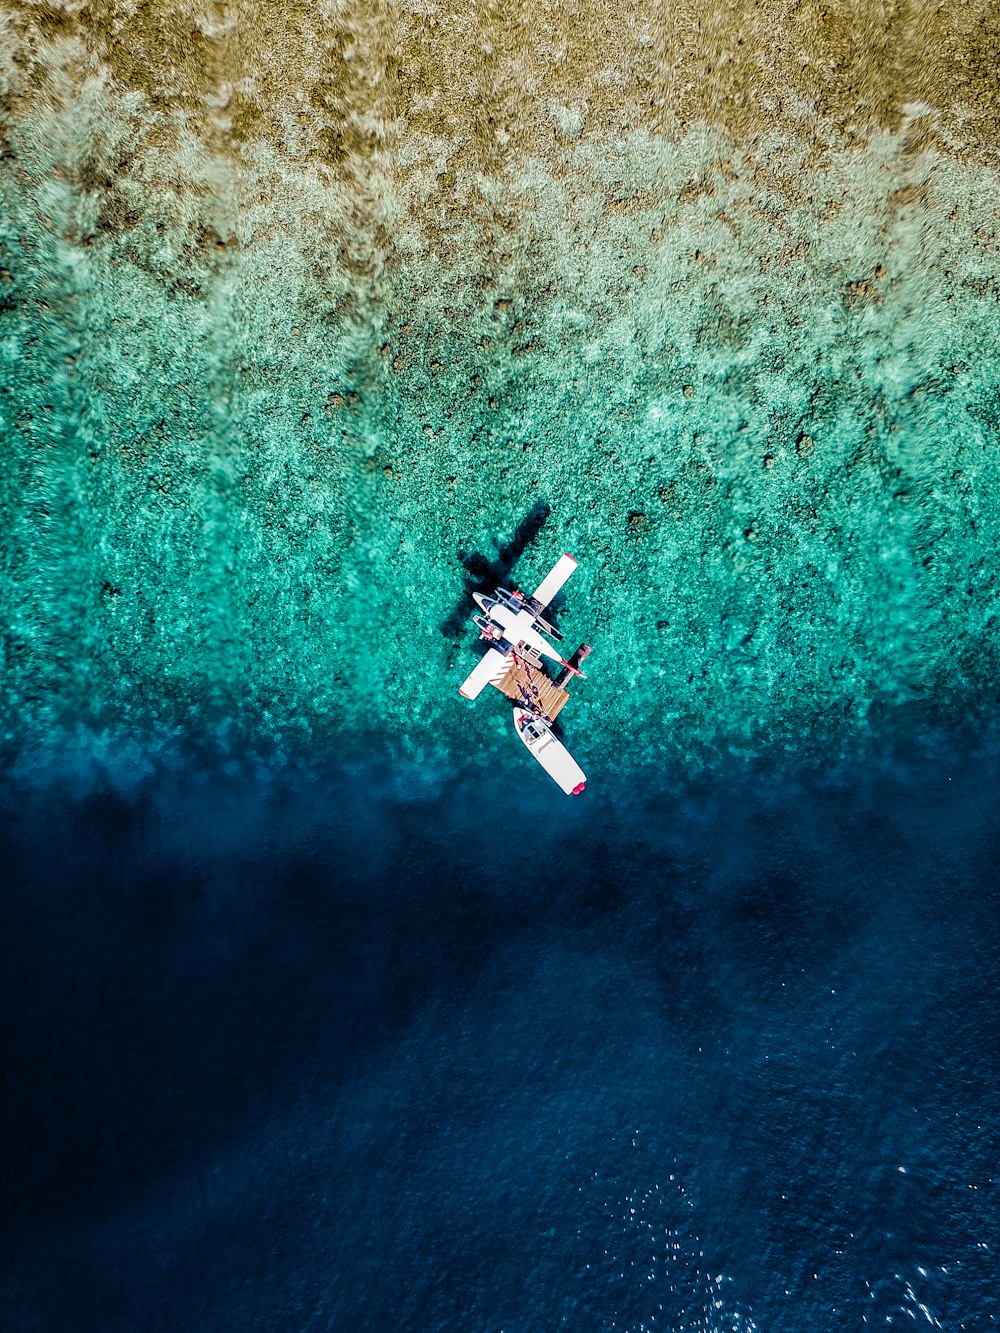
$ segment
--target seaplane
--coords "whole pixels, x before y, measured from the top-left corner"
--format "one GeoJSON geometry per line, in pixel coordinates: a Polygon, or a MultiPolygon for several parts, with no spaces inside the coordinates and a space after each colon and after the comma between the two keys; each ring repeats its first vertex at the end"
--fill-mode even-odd
{"type": "Polygon", "coordinates": [[[466,698],[474,701],[488,684],[494,686],[512,702],[515,731],[528,750],[566,794],[579,795],[586,786],[586,775],[551,729],[569,696],[566,687],[572,678],[585,678],[580,666],[592,650],[583,643],[567,661],[548,639],[561,640],[559,632],[542,616],[578,565],[571,555],[563,554],[529,598],[519,591],[498,587],[492,595],[471,594],[480,611],[472,619],[489,648],[458,690],[466,698]],[[549,675],[545,663],[555,663],[561,668],[555,678],[549,675]]]}

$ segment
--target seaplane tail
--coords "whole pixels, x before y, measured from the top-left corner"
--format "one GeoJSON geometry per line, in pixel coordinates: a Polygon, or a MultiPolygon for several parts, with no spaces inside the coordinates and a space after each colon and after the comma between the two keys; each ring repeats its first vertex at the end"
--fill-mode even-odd
{"type": "Polygon", "coordinates": [[[564,745],[555,737],[549,725],[540,718],[522,708],[514,706],[513,717],[518,735],[533,756],[566,794],[580,794],[585,788],[586,776],[564,745]]]}

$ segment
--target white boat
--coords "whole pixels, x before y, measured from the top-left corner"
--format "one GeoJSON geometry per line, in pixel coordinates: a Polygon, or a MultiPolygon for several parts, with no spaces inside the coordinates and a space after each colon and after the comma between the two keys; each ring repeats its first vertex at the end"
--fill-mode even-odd
{"type": "Polygon", "coordinates": [[[520,707],[514,707],[513,712],[515,727],[520,738],[535,758],[566,794],[579,795],[585,788],[586,776],[567,749],[555,736],[550,726],[541,718],[520,707]]]}

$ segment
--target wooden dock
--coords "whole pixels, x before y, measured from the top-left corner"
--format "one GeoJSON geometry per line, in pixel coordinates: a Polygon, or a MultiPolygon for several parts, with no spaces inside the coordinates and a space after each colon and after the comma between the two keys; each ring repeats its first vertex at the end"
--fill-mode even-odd
{"type": "Polygon", "coordinates": [[[554,721],[569,698],[568,692],[558,686],[541,670],[519,659],[495,685],[514,703],[538,711],[550,722],[554,721]]]}

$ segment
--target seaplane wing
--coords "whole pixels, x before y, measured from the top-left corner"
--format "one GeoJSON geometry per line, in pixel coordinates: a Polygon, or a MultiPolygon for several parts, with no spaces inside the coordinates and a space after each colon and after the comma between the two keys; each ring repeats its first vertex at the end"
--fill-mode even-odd
{"type": "Polygon", "coordinates": [[[502,679],[512,664],[512,655],[505,655],[492,647],[480,660],[476,666],[459,688],[459,692],[466,698],[475,699],[488,684],[495,683],[502,679]]]}
{"type": "Polygon", "coordinates": [[[536,589],[531,599],[532,603],[536,604],[539,611],[544,609],[565,584],[577,566],[575,559],[569,554],[563,554],[536,589]]]}

